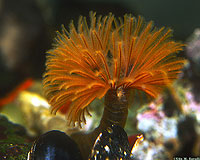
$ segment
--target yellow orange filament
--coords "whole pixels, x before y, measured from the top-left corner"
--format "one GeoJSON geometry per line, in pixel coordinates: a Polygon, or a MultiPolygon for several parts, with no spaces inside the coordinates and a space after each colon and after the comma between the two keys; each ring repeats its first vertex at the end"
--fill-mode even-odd
{"type": "Polygon", "coordinates": [[[140,143],[144,140],[144,138],[142,134],[138,136],[137,135],[137,139],[134,144],[131,151],[131,154],[134,154],[135,150],[136,151],[139,144],[140,143]]]}
{"type": "Polygon", "coordinates": [[[95,98],[102,98],[110,88],[116,89],[120,87],[144,91],[148,95],[152,97],[157,97],[164,87],[170,84],[173,80],[177,79],[178,74],[183,66],[184,60],[176,57],[176,53],[182,50],[183,44],[171,40],[171,30],[163,28],[157,29],[154,27],[152,21],[146,24],[142,17],[135,18],[130,15],[125,15],[123,20],[115,19],[113,15],[111,14],[102,18],[100,15],[97,19],[95,13],[91,13],[91,25],[87,24],[86,18],[80,17],[78,25],[78,29],[77,30],[72,22],[68,32],[63,26],[62,33],[58,32],[55,47],[47,53],[46,71],[43,82],[44,86],[45,94],[52,107],[52,112],[55,113],[63,105],[70,101],[72,102],[68,114],[69,123],[77,123],[85,122],[85,114],[89,113],[87,107],[95,98]]]}

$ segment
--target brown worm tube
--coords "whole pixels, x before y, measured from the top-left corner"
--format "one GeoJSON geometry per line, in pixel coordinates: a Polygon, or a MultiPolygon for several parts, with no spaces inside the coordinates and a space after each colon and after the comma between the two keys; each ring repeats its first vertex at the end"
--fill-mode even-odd
{"type": "Polygon", "coordinates": [[[128,91],[121,88],[117,88],[119,89],[111,89],[106,93],[105,98],[105,106],[102,118],[101,119],[99,126],[93,131],[89,133],[86,133],[80,132],[72,134],[71,137],[75,140],[79,147],[81,151],[82,157],[83,155],[83,160],[87,160],[90,153],[92,149],[94,143],[97,137],[103,130],[107,128],[113,124],[118,125],[124,128],[127,119],[128,111],[128,99],[127,101],[128,95],[128,91]]]}

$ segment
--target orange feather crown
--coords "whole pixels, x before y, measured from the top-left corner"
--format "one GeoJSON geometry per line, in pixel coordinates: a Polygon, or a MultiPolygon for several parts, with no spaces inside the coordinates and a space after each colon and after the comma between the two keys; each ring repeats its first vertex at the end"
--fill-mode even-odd
{"type": "Polygon", "coordinates": [[[70,109],[68,112],[68,119],[72,122],[85,122],[85,113],[89,113],[87,107],[95,98],[102,98],[110,88],[116,89],[120,87],[125,88],[135,89],[143,91],[148,95],[154,98],[157,97],[164,87],[170,84],[173,80],[177,79],[179,73],[184,63],[184,59],[176,57],[176,53],[182,50],[183,44],[174,41],[170,39],[172,35],[172,30],[163,28],[158,29],[154,27],[152,22],[146,23],[139,15],[138,19],[129,15],[125,15],[123,19],[115,19],[113,14],[103,17],[99,16],[97,19],[95,13],[91,13],[91,24],[88,26],[86,18],[81,16],[78,23],[78,28],[76,29],[72,21],[70,25],[70,30],[69,32],[62,26],[62,33],[58,32],[55,46],[52,50],[48,51],[46,66],[46,72],[43,81],[45,94],[52,107],[52,112],[55,113],[66,103],[70,101],[70,109]]]}

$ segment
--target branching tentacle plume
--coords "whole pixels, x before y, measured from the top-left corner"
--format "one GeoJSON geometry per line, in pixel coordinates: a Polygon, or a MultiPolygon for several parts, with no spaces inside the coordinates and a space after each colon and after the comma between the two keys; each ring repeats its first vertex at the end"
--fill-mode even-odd
{"type": "Polygon", "coordinates": [[[72,22],[68,31],[62,26],[62,32],[57,35],[55,47],[47,53],[46,71],[43,82],[45,93],[52,107],[52,112],[55,113],[65,104],[70,101],[70,109],[68,113],[68,120],[74,124],[77,123],[85,122],[85,113],[89,114],[87,107],[95,98],[102,98],[110,88],[116,89],[120,87],[139,90],[144,92],[151,97],[156,98],[162,89],[176,79],[184,63],[184,60],[176,57],[176,53],[182,50],[183,44],[171,40],[172,34],[172,30],[163,28],[159,29],[154,27],[152,22],[146,23],[142,17],[135,18],[130,15],[125,15],[123,19],[115,19],[113,15],[109,14],[108,16],[96,18],[96,14],[91,12],[90,16],[91,22],[89,26],[85,17],[80,17],[77,30],[72,22]]]}

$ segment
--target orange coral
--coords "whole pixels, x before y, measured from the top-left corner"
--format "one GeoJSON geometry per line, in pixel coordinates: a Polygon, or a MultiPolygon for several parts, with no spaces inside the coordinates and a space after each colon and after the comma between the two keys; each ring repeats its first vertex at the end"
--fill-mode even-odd
{"type": "Polygon", "coordinates": [[[29,78],[26,79],[26,80],[21,83],[13,90],[7,95],[5,97],[1,98],[0,99],[0,109],[5,105],[10,103],[18,96],[20,92],[27,89],[32,86],[33,82],[34,82],[33,79],[29,78]]]}
{"type": "Polygon", "coordinates": [[[47,55],[46,70],[43,81],[45,93],[49,102],[52,106],[52,112],[55,113],[61,106],[70,101],[71,106],[68,115],[70,122],[85,122],[85,113],[89,113],[87,107],[95,98],[102,98],[110,88],[115,89],[120,87],[141,90],[153,98],[157,96],[165,86],[170,84],[177,76],[184,63],[184,60],[176,57],[176,53],[182,49],[183,45],[170,39],[172,35],[172,30],[163,28],[159,29],[153,27],[152,21],[146,24],[141,17],[136,18],[126,14],[123,19],[116,20],[112,14],[110,14],[102,18],[100,15],[97,19],[95,13],[91,13],[91,24],[88,26],[86,18],[81,16],[79,20],[78,29],[76,29],[72,21],[69,33],[63,26],[62,33],[58,32],[54,49],[50,50],[47,55]]]}

